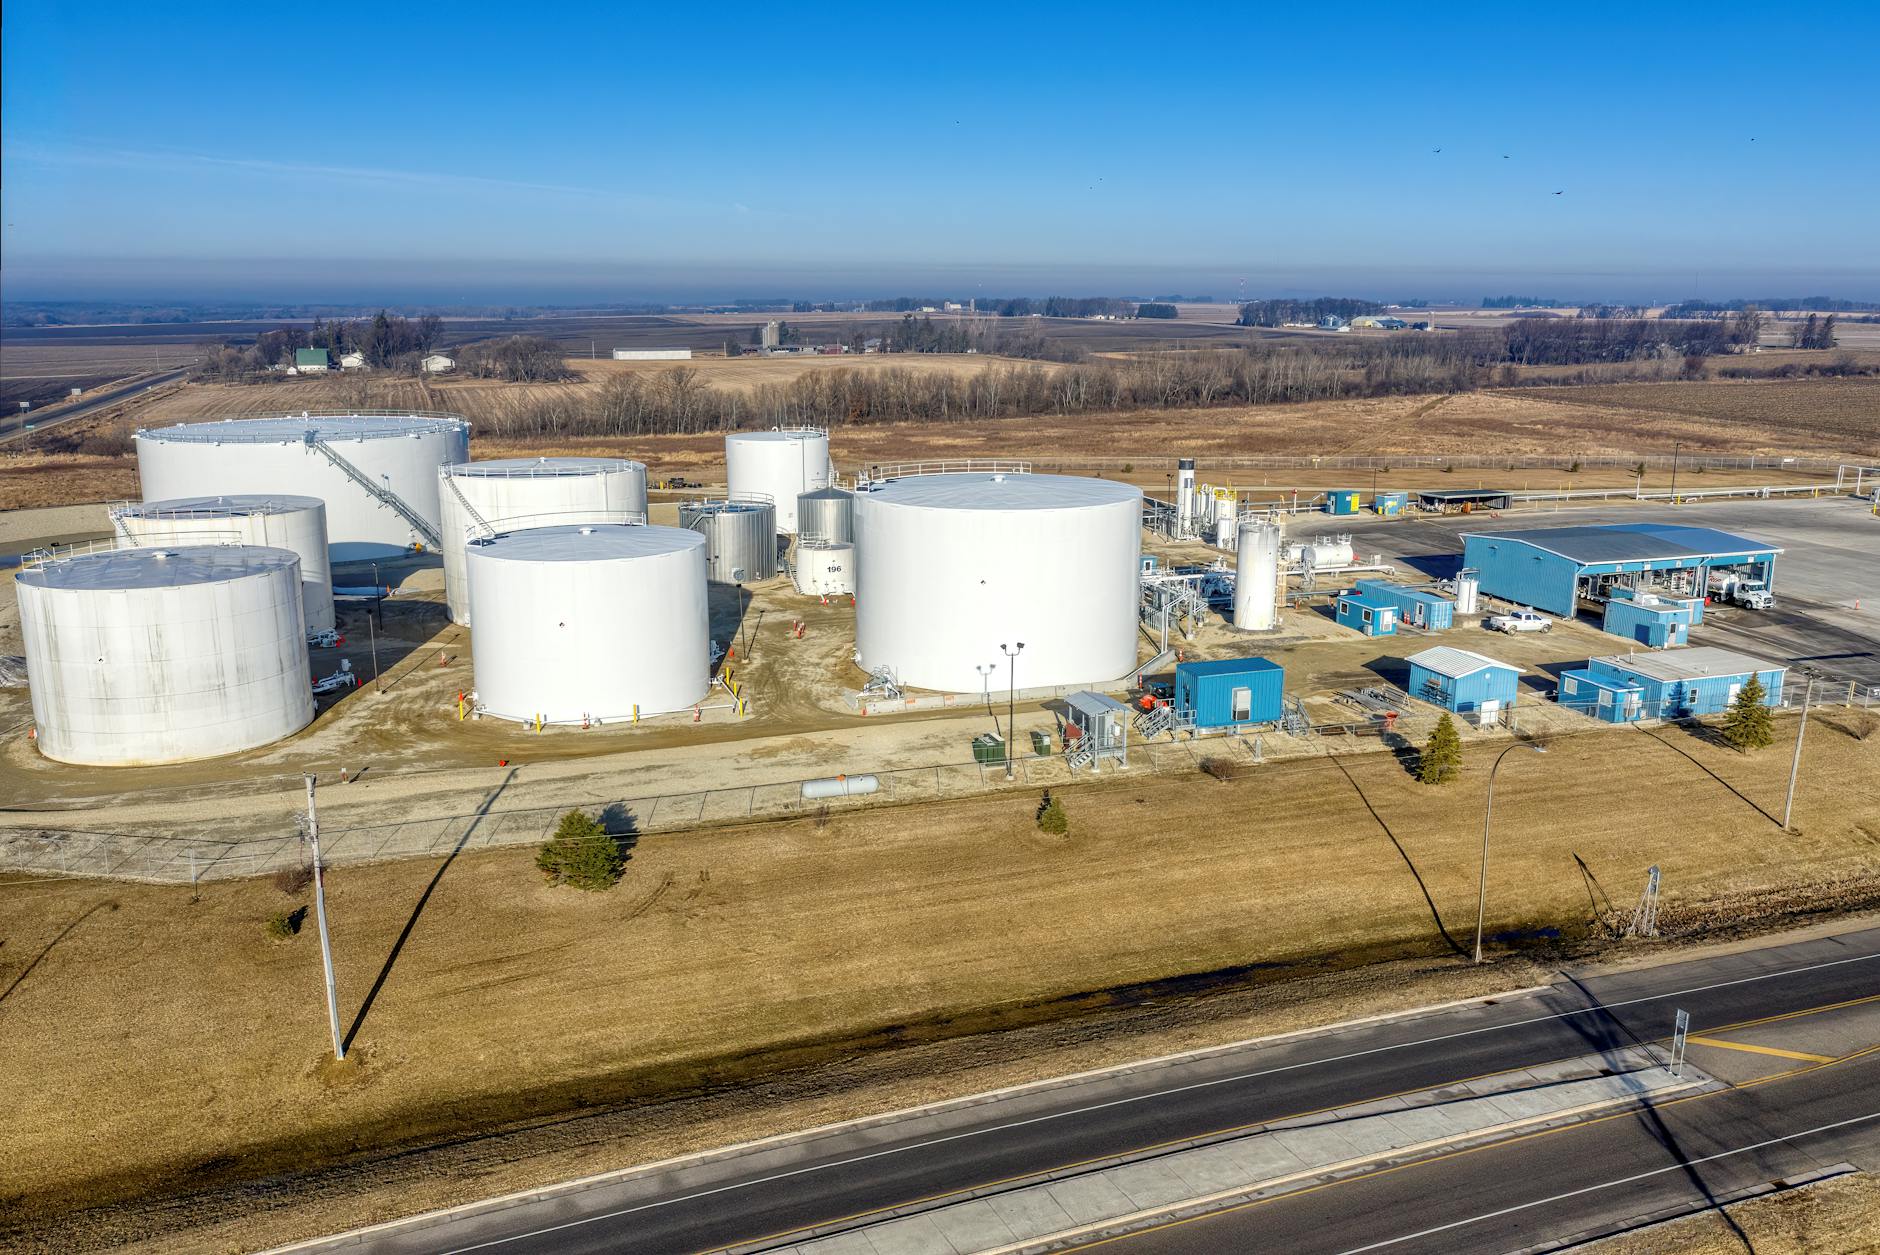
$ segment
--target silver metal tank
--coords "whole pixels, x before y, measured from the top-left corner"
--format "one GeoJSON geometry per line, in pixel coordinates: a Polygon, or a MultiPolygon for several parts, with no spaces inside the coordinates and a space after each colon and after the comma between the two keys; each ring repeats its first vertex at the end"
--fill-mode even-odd
{"type": "Polygon", "coordinates": [[[1278,529],[1261,520],[1249,518],[1242,521],[1237,538],[1236,577],[1233,605],[1233,627],[1245,631],[1267,631],[1277,627],[1280,534],[1278,529]]]}
{"type": "Polygon", "coordinates": [[[679,525],[706,536],[708,579],[721,583],[748,583],[771,579],[779,573],[775,507],[769,502],[734,500],[690,501],[679,506],[679,525]]]}
{"type": "Polygon", "coordinates": [[[836,544],[853,542],[854,536],[854,494],[841,488],[831,486],[800,494],[797,498],[798,535],[802,544],[836,544]]]}

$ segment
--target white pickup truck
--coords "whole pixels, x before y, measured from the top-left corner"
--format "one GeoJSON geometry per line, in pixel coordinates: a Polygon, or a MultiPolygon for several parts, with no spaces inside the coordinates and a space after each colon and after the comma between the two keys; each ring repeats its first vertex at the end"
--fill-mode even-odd
{"type": "Polygon", "coordinates": [[[1484,625],[1489,629],[1510,633],[1523,632],[1549,632],[1554,624],[1551,619],[1529,610],[1518,610],[1509,613],[1494,615],[1487,618],[1484,625]]]}

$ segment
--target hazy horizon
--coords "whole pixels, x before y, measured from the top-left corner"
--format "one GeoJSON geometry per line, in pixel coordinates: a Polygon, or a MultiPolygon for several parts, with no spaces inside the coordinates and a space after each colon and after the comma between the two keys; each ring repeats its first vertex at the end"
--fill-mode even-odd
{"type": "Polygon", "coordinates": [[[5,208],[3,299],[441,303],[706,302],[761,295],[834,300],[899,295],[1214,295],[1348,295],[1469,301],[1510,291],[1582,302],[1815,295],[1880,299],[1880,159],[1860,108],[1827,92],[1795,107],[1763,108],[1761,90],[1860,83],[1880,56],[1880,14],[1778,14],[1746,5],[1624,16],[1489,9],[1230,10],[1205,17],[1205,35],[1129,6],[1082,8],[1073,22],[1009,8],[774,21],[578,5],[520,24],[511,8],[466,3],[441,24],[426,12],[380,14],[369,28],[297,42],[283,61],[248,10],[210,5],[160,23],[118,0],[85,7],[17,0],[1,14],[0,138],[5,208]]]}

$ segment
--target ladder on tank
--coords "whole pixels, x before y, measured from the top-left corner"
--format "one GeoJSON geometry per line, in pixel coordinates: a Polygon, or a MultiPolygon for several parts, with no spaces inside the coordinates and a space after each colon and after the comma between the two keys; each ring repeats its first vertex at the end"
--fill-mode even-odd
{"type": "Polygon", "coordinates": [[[326,442],[309,434],[307,444],[325,457],[371,496],[400,515],[415,532],[434,548],[441,547],[441,537],[436,526],[414,510],[398,495],[375,481],[343,457],[326,442]]]}
{"type": "Polygon", "coordinates": [[[483,539],[493,538],[497,533],[495,528],[481,514],[461,491],[454,476],[441,477],[450,491],[474,523],[473,527],[467,530],[466,539],[476,538],[483,539]]]}

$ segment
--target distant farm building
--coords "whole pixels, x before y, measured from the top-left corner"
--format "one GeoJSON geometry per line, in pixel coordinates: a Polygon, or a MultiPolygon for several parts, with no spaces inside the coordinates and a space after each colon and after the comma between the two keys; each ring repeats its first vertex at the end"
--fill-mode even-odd
{"type": "Polygon", "coordinates": [[[1388,316],[1374,316],[1366,315],[1353,318],[1349,325],[1354,329],[1387,330],[1401,330],[1407,328],[1409,324],[1404,320],[1388,316]]]}
{"type": "Polygon", "coordinates": [[[338,361],[340,369],[345,370],[364,369],[367,365],[364,355],[357,351],[351,351],[341,355],[338,361]]]}
{"type": "Polygon", "coordinates": [[[441,353],[433,353],[422,358],[420,364],[422,370],[426,373],[446,373],[454,370],[457,364],[454,358],[441,353]]]}
{"type": "Polygon", "coordinates": [[[666,361],[689,360],[693,357],[693,351],[689,348],[632,349],[627,348],[613,348],[612,353],[612,361],[666,361]]]}
{"type": "Polygon", "coordinates": [[[300,348],[295,351],[294,370],[303,374],[328,372],[331,368],[331,360],[328,350],[324,348],[300,348]]]}

